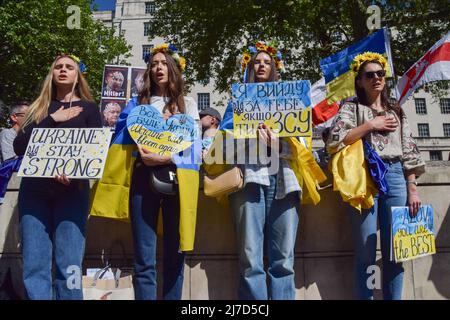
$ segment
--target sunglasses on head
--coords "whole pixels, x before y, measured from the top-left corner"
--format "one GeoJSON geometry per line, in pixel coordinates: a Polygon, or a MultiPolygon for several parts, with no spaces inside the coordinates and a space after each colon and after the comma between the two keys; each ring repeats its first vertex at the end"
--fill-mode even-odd
{"type": "Polygon", "coordinates": [[[378,78],[382,78],[385,77],[386,73],[384,70],[379,70],[377,71],[365,72],[364,74],[366,78],[371,79],[375,77],[376,74],[378,78]]]}

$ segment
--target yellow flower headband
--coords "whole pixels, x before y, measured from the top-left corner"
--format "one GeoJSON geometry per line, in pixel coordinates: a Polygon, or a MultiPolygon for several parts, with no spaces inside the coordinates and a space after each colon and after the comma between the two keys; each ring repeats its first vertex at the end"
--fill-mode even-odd
{"type": "Polygon", "coordinates": [[[150,54],[146,54],[144,58],[144,60],[147,64],[150,60],[150,56],[155,54],[160,52],[162,53],[166,53],[170,54],[177,64],[181,72],[185,71],[186,65],[186,59],[178,54],[178,50],[173,44],[163,43],[163,44],[155,46],[152,50],[152,51],[151,55],[150,54]]]}
{"type": "Polygon", "coordinates": [[[254,46],[250,46],[243,50],[243,54],[241,59],[241,63],[242,71],[245,71],[253,55],[259,52],[265,52],[269,54],[274,60],[276,69],[284,72],[284,64],[282,58],[281,52],[277,48],[276,43],[272,42],[267,43],[263,41],[258,41],[254,46]]]}
{"type": "Polygon", "coordinates": [[[362,64],[366,62],[367,61],[375,61],[379,62],[382,66],[385,71],[387,66],[387,61],[385,57],[382,55],[378,53],[370,52],[365,52],[362,54],[356,55],[352,62],[350,66],[351,69],[356,73],[358,72],[362,64]]]}

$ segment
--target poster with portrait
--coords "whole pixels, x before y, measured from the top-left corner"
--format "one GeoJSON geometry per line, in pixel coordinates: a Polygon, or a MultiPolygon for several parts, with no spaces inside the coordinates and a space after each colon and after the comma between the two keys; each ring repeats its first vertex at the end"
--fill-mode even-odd
{"type": "Polygon", "coordinates": [[[101,111],[102,121],[103,127],[108,127],[114,129],[117,122],[119,118],[120,113],[122,112],[126,105],[126,100],[114,99],[101,99],[101,111]]]}
{"type": "Polygon", "coordinates": [[[102,88],[102,98],[111,98],[126,99],[129,95],[127,91],[128,85],[128,80],[129,68],[125,66],[115,66],[107,65],[104,69],[103,81],[102,88]]]}
{"type": "Polygon", "coordinates": [[[132,67],[131,70],[131,79],[130,83],[131,87],[130,92],[130,98],[137,97],[144,83],[144,74],[146,69],[144,68],[136,68],[132,67]]]}

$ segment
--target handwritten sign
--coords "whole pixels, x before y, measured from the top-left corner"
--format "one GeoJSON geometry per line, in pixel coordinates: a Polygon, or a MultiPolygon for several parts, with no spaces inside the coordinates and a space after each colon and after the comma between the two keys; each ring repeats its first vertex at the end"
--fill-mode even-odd
{"type": "Polygon", "coordinates": [[[157,109],[151,105],[139,105],[132,110],[127,118],[127,127],[130,134],[134,141],[145,149],[164,156],[170,156],[173,154],[178,153],[190,147],[198,135],[197,125],[192,117],[185,114],[176,114],[165,120],[157,109]]]}
{"type": "Polygon", "coordinates": [[[410,216],[408,207],[392,207],[392,242],[394,257],[396,262],[406,261],[429,255],[436,253],[434,229],[433,208],[429,205],[424,205],[420,207],[418,214],[414,218],[410,216]]]}
{"type": "Polygon", "coordinates": [[[35,128],[32,132],[18,175],[22,177],[45,177],[52,178],[58,175],[65,175],[69,178],[92,179],[98,179],[102,176],[108,150],[112,134],[109,128],[35,128]]]}
{"type": "Polygon", "coordinates": [[[310,90],[310,85],[309,81],[303,80],[297,81],[273,82],[258,83],[238,84],[232,84],[233,121],[234,125],[234,134],[235,138],[256,138],[258,125],[262,123],[266,124],[275,133],[280,137],[296,136],[309,137],[312,135],[312,120],[310,90]]]}

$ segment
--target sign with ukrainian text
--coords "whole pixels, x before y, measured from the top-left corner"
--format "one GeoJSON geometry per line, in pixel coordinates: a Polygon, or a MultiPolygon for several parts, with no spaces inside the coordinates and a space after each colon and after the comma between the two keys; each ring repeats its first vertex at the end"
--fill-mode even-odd
{"type": "Polygon", "coordinates": [[[310,137],[312,134],[312,119],[310,89],[310,82],[306,80],[299,80],[297,81],[271,82],[258,83],[236,84],[232,84],[233,121],[235,138],[256,138],[259,124],[263,123],[280,137],[298,136],[299,137],[310,137]]]}
{"type": "Polygon", "coordinates": [[[434,226],[433,209],[431,205],[422,205],[415,217],[411,217],[409,211],[409,207],[392,207],[392,241],[393,255],[396,262],[406,261],[429,255],[436,253],[434,226]]]}
{"type": "Polygon", "coordinates": [[[101,179],[112,134],[109,128],[34,128],[32,133],[18,173],[19,177],[31,177],[52,178],[58,175],[64,175],[69,178],[90,179],[101,179]]]}
{"type": "Polygon", "coordinates": [[[133,108],[127,118],[127,127],[130,134],[134,141],[145,149],[163,156],[170,156],[180,152],[190,147],[198,136],[198,131],[196,122],[191,116],[184,114],[177,114],[164,118],[158,110],[151,105],[140,105],[133,108]]]}

